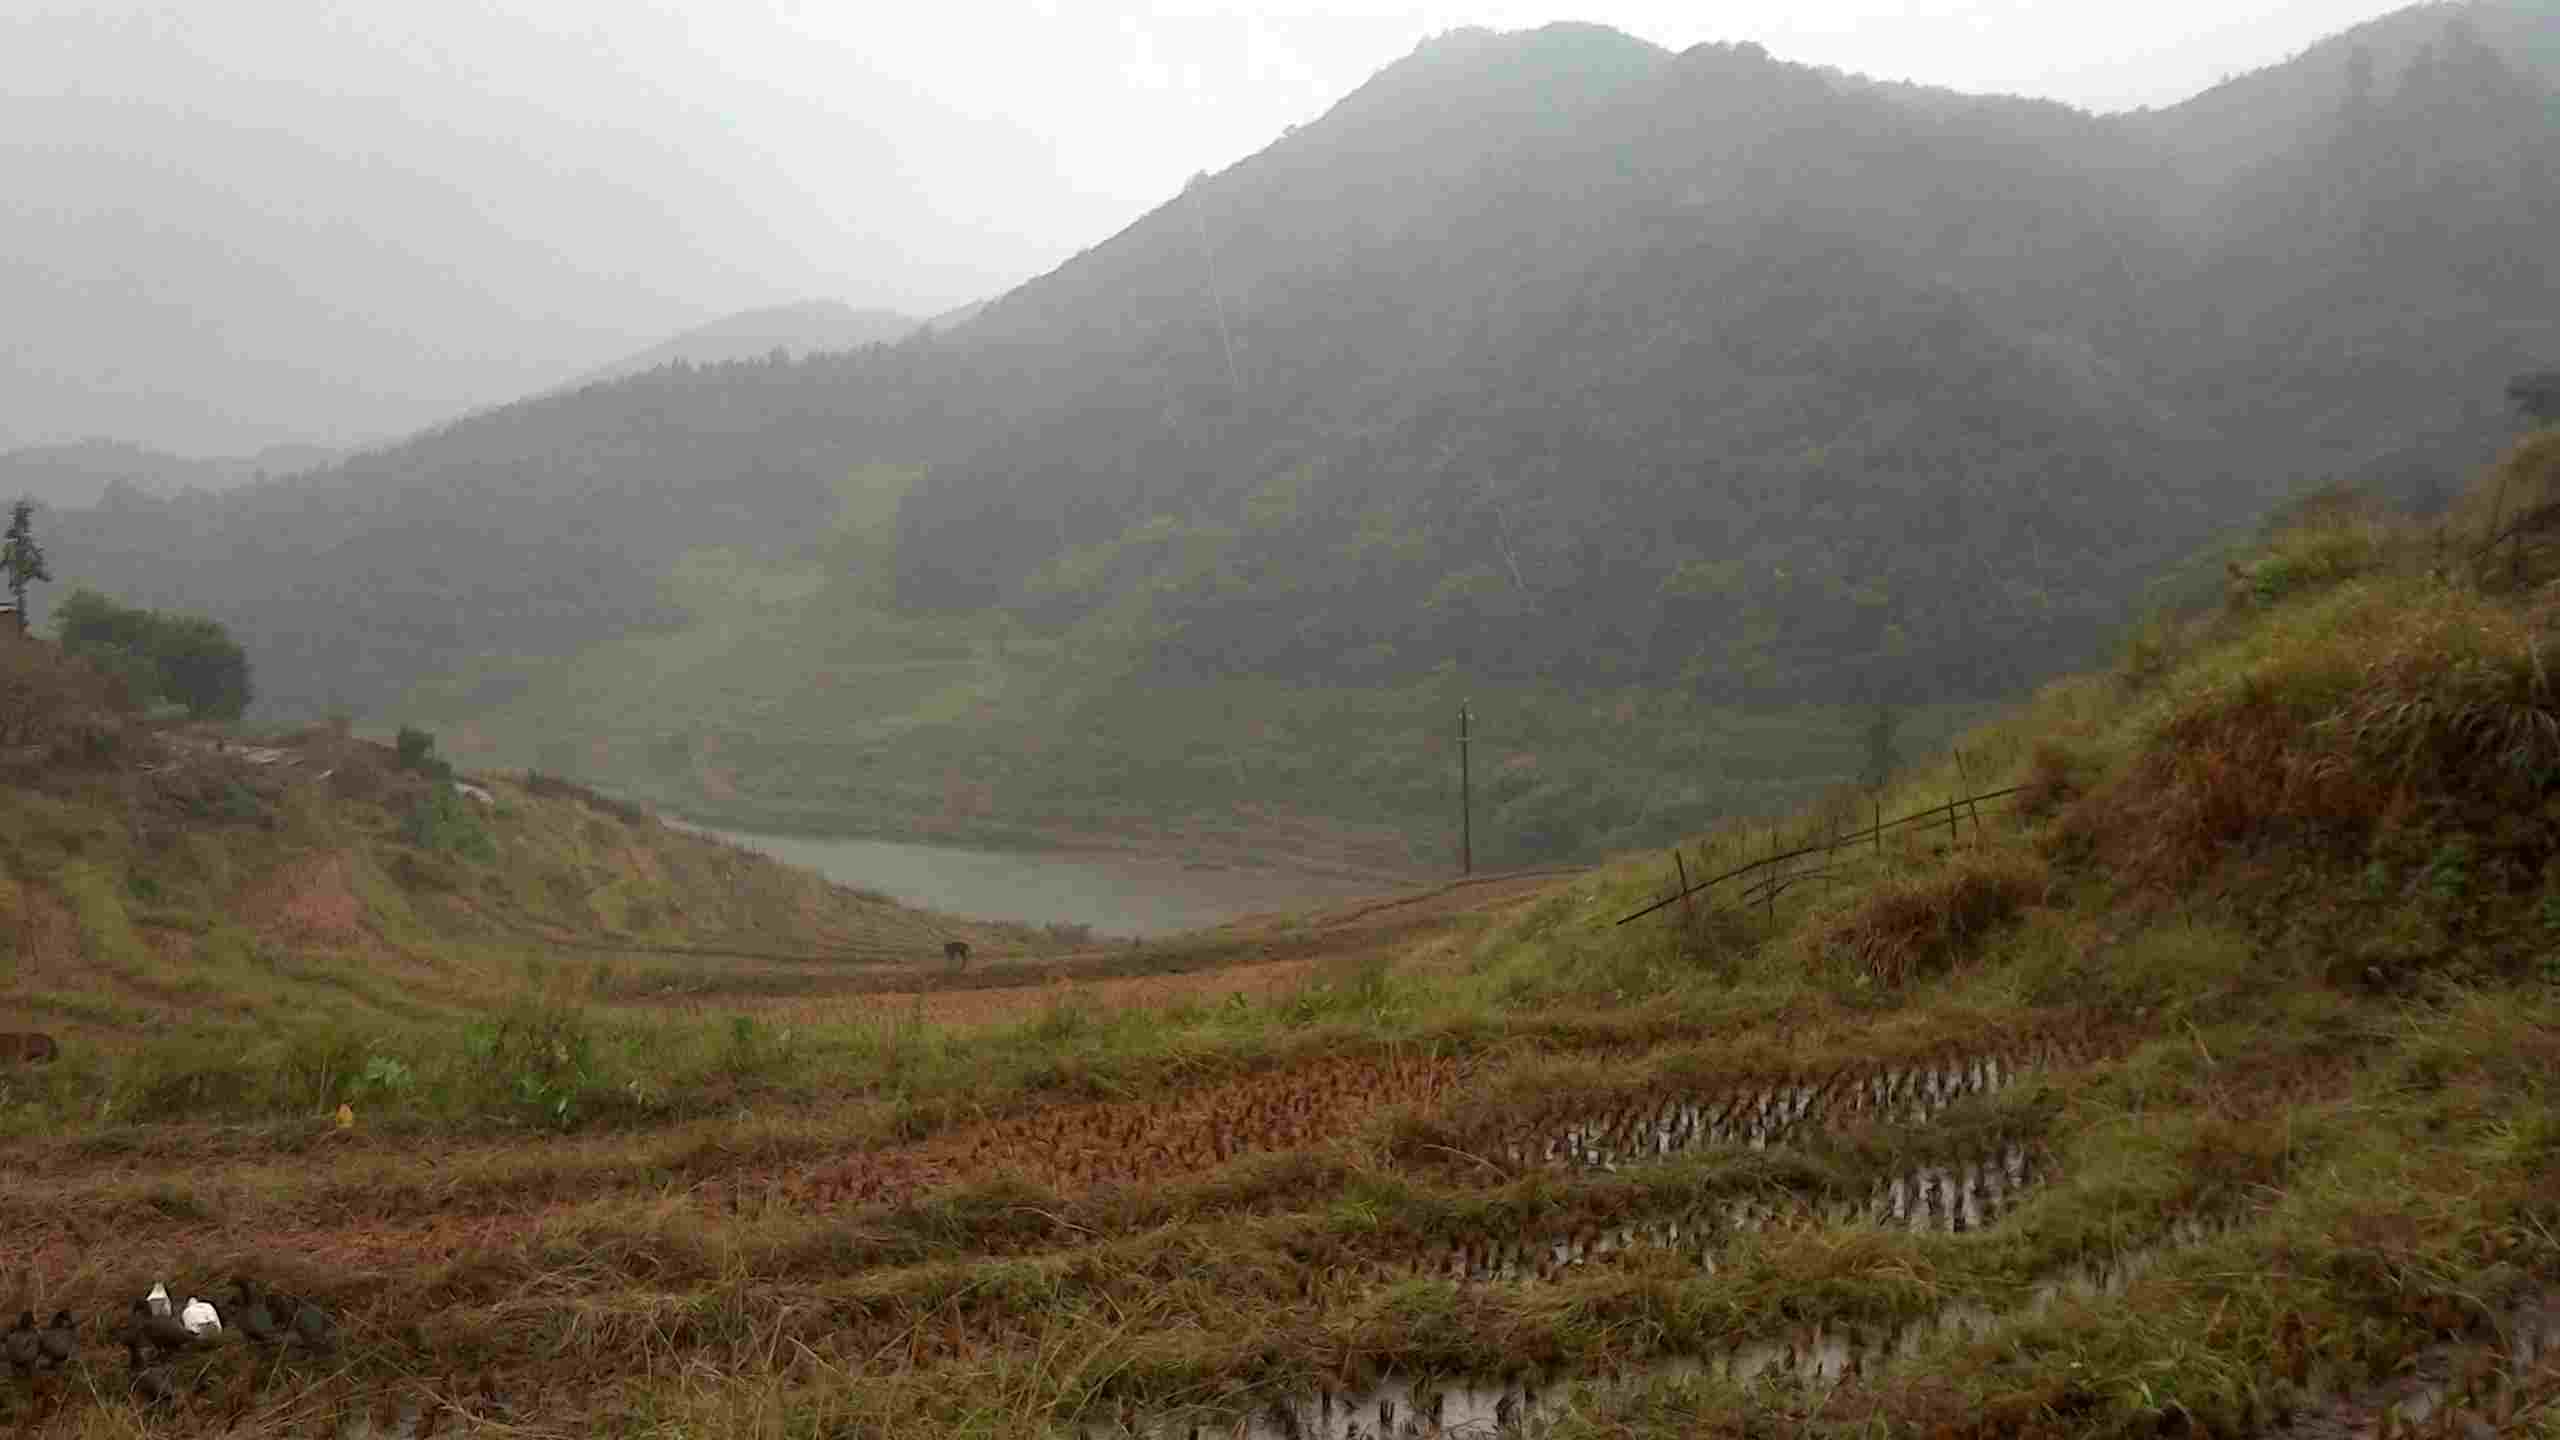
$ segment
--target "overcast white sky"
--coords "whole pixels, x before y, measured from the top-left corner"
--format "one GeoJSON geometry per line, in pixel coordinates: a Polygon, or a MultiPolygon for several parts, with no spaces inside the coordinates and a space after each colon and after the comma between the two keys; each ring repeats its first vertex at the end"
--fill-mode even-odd
{"type": "Polygon", "coordinates": [[[1173,193],[1192,171],[1222,168],[1318,113],[1431,34],[1466,24],[1518,29],[1564,18],[1609,24],[1674,49],[1707,40],[1758,40],[1779,57],[1954,87],[2042,95],[2097,109],[2170,102],[2396,6],[2386,0],[1722,0],[1290,0],[1274,4],[1000,0],[187,0],[181,4],[0,0],[0,218],[15,234],[0,301],[35,319],[4,341],[23,370],[37,344],[55,394],[91,397],[112,384],[165,401],[172,382],[132,371],[133,326],[181,323],[203,354],[287,381],[337,384],[341,422],[297,434],[407,423],[375,389],[407,389],[412,408],[503,398],[718,313],[816,294],[927,314],[998,291],[1097,241],[1173,193]],[[250,295],[276,337],[267,347],[224,305],[250,295]]]}

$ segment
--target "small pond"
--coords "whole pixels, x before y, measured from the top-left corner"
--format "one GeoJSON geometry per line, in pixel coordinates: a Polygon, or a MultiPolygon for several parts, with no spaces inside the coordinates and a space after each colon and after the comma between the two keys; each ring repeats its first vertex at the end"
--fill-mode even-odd
{"type": "Polygon", "coordinates": [[[1212,926],[1255,913],[1300,911],[1413,888],[1390,879],[1360,879],[1275,868],[1241,868],[1117,851],[997,851],[883,840],[768,835],[687,825],[682,828],[724,839],[853,887],[880,892],[902,903],[975,919],[1044,925],[1057,922],[1090,925],[1099,937],[1154,937],[1212,926]]]}

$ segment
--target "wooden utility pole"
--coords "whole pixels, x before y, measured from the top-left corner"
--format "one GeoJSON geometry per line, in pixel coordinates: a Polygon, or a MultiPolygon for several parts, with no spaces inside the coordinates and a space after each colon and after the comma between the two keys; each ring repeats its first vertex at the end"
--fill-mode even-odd
{"type": "Polygon", "coordinates": [[[1470,714],[1468,704],[1462,699],[1459,716],[1459,731],[1458,740],[1461,764],[1462,858],[1462,874],[1471,875],[1472,869],[1470,761],[1470,714]]]}

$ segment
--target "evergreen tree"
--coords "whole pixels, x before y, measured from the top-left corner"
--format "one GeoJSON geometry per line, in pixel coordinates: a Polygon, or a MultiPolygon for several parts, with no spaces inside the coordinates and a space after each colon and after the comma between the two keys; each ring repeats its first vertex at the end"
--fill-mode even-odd
{"type": "Polygon", "coordinates": [[[34,538],[32,524],[33,501],[21,497],[11,508],[11,520],[4,542],[0,542],[0,572],[5,572],[21,633],[27,629],[26,589],[30,583],[52,580],[44,553],[34,538]]]}

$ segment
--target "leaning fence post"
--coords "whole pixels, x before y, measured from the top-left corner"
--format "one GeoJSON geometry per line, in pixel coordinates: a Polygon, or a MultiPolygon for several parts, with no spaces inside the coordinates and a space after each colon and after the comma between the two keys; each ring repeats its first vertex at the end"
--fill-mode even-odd
{"type": "Polygon", "coordinates": [[[1978,848],[1985,842],[1977,804],[1972,797],[1972,789],[1968,767],[1960,749],[1951,747],[1966,797],[1966,807],[1972,818],[1976,832],[1978,848]]]}
{"type": "Polygon", "coordinates": [[[1685,871],[1685,860],[1676,844],[1673,851],[1682,900],[1689,928],[1693,933],[1696,926],[1695,903],[1685,871]]]}

